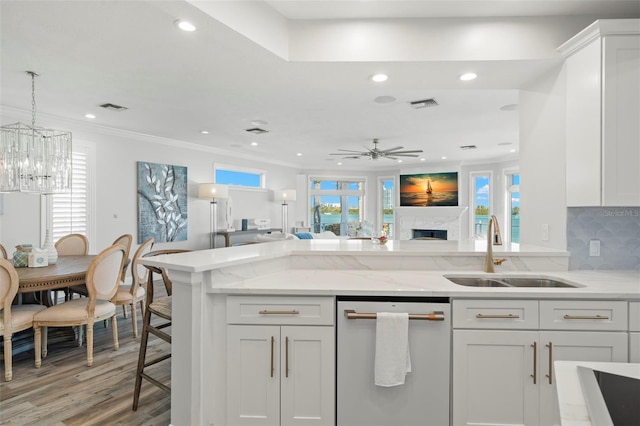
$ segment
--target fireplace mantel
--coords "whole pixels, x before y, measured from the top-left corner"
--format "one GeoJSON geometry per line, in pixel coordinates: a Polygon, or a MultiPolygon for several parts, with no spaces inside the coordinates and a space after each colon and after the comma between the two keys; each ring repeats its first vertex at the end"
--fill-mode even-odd
{"type": "Polygon", "coordinates": [[[394,209],[397,226],[397,238],[401,240],[408,240],[412,238],[412,229],[438,229],[447,231],[448,240],[459,240],[461,232],[461,216],[469,207],[397,207],[394,209]]]}

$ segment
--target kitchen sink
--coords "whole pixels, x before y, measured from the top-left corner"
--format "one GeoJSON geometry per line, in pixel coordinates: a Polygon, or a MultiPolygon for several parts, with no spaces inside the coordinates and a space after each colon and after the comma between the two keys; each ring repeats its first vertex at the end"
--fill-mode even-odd
{"type": "Polygon", "coordinates": [[[475,287],[516,287],[539,288],[574,288],[578,286],[561,281],[549,278],[541,277],[495,277],[460,276],[444,276],[450,281],[459,285],[475,287]]]}
{"type": "Polygon", "coordinates": [[[476,287],[506,287],[509,286],[505,283],[497,280],[484,278],[474,277],[445,277],[450,281],[456,284],[460,285],[476,287]]]}

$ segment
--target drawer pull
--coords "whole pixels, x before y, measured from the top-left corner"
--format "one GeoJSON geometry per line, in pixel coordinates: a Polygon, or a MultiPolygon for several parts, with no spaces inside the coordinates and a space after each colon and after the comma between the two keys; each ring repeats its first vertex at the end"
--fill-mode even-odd
{"type": "Polygon", "coordinates": [[[296,310],[284,311],[283,311],[262,310],[258,312],[261,315],[298,315],[300,312],[296,310]]]}
{"type": "Polygon", "coordinates": [[[288,335],[285,339],[285,360],[286,358],[285,367],[285,377],[288,378],[289,376],[289,340],[288,335]]]}
{"type": "Polygon", "coordinates": [[[562,317],[565,319],[571,320],[574,319],[588,319],[601,320],[605,320],[609,319],[609,317],[604,315],[588,315],[584,316],[580,315],[571,315],[567,314],[562,317]]]}
{"type": "Polygon", "coordinates": [[[270,377],[274,378],[274,372],[275,368],[274,363],[274,352],[275,340],[274,336],[271,336],[271,349],[270,353],[271,357],[270,362],[270,377]]]}
{"type": "Polygon", "coordinates": [[[553,374],[553,346],[552,342],[549,342],[549,343],[545,345],[548,349],[548,374],[544,375],[548,378],[548,384],[552,385],[553,383],[552,378],[553,374]]]}
{"type": "Polygon", "coordinates": [[[516,314],[482,314],[480,313],[476,315],[476,318],[481,319],[516,319],[520,318],[520,316],[516,314]]]}
{"type": "MultiPolygon", "coordinates": [[[[438,321],[444,321],[445,316],[443,311],[434,311],[433,313],[417,314],[409,314],[409,320],[415,320],[438,321]]],[[[344,312],[346,319],[377,319],[377,313],[359,313],[353,310],[345,310],[344,312]]]]}

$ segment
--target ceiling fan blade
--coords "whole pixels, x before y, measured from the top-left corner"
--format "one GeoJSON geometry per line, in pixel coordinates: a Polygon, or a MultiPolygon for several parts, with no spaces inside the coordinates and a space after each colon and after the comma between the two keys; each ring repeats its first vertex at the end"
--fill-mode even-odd
{"type": "Polygon", "coordinates": [[[404,151],[388,152],[386,151],[384,152],[392,155],[403,154],[408,154],[421,153],[424,151],[422,150],[406,150],[408,151],[404,151]]]}
{"type": "MultiPolygon", "coordinates": [[[[391,154],[395,156],[410,157],[419,157],[419,155],[415,154],[391,154]]],[[[388,155],[387,158],[389,158],[388,155]]]]}
{"type": "Polygon", "coordinates": [[[355,150],[341,149],[337,149],[338,151],[351,152],[357,153],[361,153],[362,151],[355,150]]]}
{"type": "Polygon", "coordinates": [[[401,149],[403,149],[403,146],[398,146],[393,148],[382,150],[385,152],[389,152],[401,149]]]}

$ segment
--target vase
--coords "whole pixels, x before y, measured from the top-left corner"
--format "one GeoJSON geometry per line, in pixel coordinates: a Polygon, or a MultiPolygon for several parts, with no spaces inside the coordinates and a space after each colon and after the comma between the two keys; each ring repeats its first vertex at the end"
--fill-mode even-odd
{"type": "Polygon", "coordinates": [[[56,263],[58,257],[58,253],[53,242],[50,230],[46,230],[45,239],[42,249],[46,252],[48,259],[48,264],[50,265],[56,263]]]}

